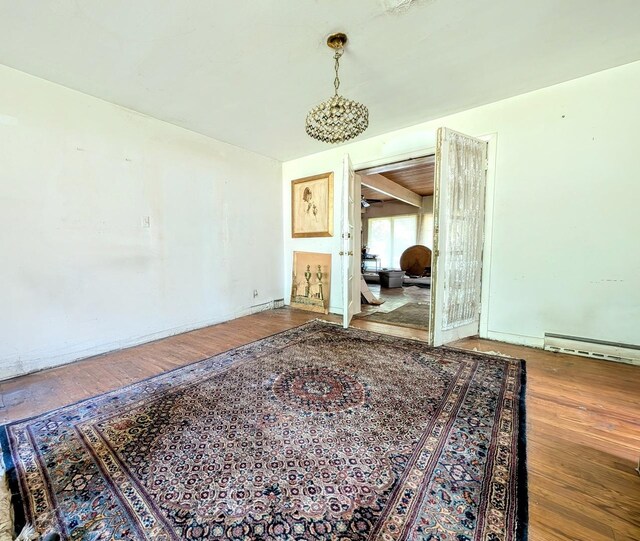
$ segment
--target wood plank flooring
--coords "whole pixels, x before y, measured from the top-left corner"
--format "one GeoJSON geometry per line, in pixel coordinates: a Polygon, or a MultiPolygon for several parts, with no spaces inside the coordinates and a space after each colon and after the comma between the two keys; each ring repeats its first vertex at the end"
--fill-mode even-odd
{"type": "Polygon", "coordinates": [[[640,367],[553,353],[478,339],[467,339],[453,344],[457,347],[498,352],[527,360],[527,450],[529,485],[530,541],[640,541],[640,476],[634,471],[640,456],[640,367]]]}
{"type": "MultiPolygon", "coordinates": [[[[529,541],[640,541],[640,477],[634,470],[640,456],[640,367],[587,359],[477,339],[467,339],[456,343],[455,347],[498,352],[527,360],[527,420],[530,526],[529,541]]],[[[216,354],[304,323],[315,318],[317,314],[280,308],[135,347],[95,357],[45,371],[0,382],[0,423],[31,416],[102,393],[216,354]]],[[[426,341],[426,331],[385,325],[360,319],[353,322],[355,327],[426,341]]],[[[339,322],[336,316],[326,316],[329,321],[339,322]]]]}

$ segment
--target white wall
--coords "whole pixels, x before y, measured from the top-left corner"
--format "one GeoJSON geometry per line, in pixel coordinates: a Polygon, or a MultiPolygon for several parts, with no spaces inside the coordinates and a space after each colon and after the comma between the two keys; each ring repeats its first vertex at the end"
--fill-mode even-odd
{"type": "MultiPolygon", "coordinates": [[[[435,146],[435,130],[442,125],[472,135],[496,134],[487,211],[492,223],[488,236],[484,286],[488,301],[483,316],[486,336],[505,341],[541,346],[545,331],[640,345],[640,158],[638,90],[640,86],[640,61],[606,71],[373,138],[335,148],[283,164],[283,202],[285,209],[285,292],[289,288],[291,252],[302,244],[290,238],[287,228],[289,183],[292,179],[333,169],[336,173],[336,195],[341,194],[341,157],[347,152],[356,166],[376,160],[379,164],[404,154],[422,155],[435,146]]],[[[336,256],[340,241],[336,239],[304,239],[305,250],[331,249],[336,256]]]]}
{"type": "Polygon", "coordinates": [[[0,379],[246,314],[256,305],[282,297],[282,233],[281,167],[280,163],[5,67],[0,69],[0,379]],[[143,216],[150,217],[150,228],[143,228],[143,216]]]}

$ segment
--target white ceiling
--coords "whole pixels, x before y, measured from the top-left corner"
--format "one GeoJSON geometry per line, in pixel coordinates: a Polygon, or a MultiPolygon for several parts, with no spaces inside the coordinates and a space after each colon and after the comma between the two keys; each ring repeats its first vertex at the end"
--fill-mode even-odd
{"type": "Polygon", "coordinates": [[[346,31],[351,39],[341,65],[342,93],[370,107],[370,126],[361,139],[640,59],[640,0],[417,0],[54,0],[0,0],[0,62],[18,69],[253,151],[283,160],[323,150],[328,145],[311,140],[304,132],[306,110],[333,94],[332,54],[323,41],[329,32],[346,31]],[[400,4],[409,8],[387,11],[387,7],[400,4]]]}

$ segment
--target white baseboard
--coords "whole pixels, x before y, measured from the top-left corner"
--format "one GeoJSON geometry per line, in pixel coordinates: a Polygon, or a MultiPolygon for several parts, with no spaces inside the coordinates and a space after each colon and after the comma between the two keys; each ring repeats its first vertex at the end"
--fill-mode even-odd
{"type": "MultiPolygon", "coordinates": [[[[329,314],[339,315],[343,315],[343,311],[342,306],[332,306],[330,305],[328,309],[329,314]]],[[[288,299],[287,301],[283,301],[283,305],[290,306],[290,302],[288,299]]]]}
{"type": "Polygon", "coordinates": [[[501,332],[488,330],[486,336],[481,336],[481,338],[518,345],[521,345],[541,349],[544,347],[544,338],[501,332]]]}
{"type": "Polygon", "coordinates": [[[210,319],[189,323],[143,335],[125,338],[121,340],[84,347],[76,345],[61,350],[46,352],[39,352],[30,358],[22,359],[20,357],[0,358],[0,363],[5,369],[0,377],[0,381],[10,379],[15,377],[66,364],[98,355],[154,341],[160,339],[221,323],[263,311],[284,306],[284,299],[276,299],[210,319]]]}

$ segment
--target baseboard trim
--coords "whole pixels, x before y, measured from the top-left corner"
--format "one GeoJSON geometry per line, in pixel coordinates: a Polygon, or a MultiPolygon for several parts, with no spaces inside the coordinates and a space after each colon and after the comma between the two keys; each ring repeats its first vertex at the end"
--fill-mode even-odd
{"type": "MultiPolygon", "coordinates": [[[[343,311],[341,306],[331,306],[331,304],[328,308],[328,313],[330,314],[339,315],[343,315],[343,311]]],[[[288,306],[290,306],[290,302],[288,299],[287,301],[283,301],[283,305],[288,306]]]]}
{"type": "Polygon", "coordinates": [[[3,381],[25,375],[103,354],[155,341],[164,338],[214,325],[256,313],[284,306],[284,299],[275,299],[210,319],[185,324],[151,333],[123,339],[117,341],[100,344],[89,347],[75,347],[68,350],[41,354],[36,357],[15,362],[15,357],[0,359],[0,364],[8,368],[8,373],[1,376],[0,381],[3,381]]]}
{"type": "Polygon", "coordinates": [[[481,338],[486,338],[491,340],[530,347],[539,349],[543,349],[544,345],[544,338],[517,334],[494,331],[489,330],[485,336],[481,336],[481,338]]]}

